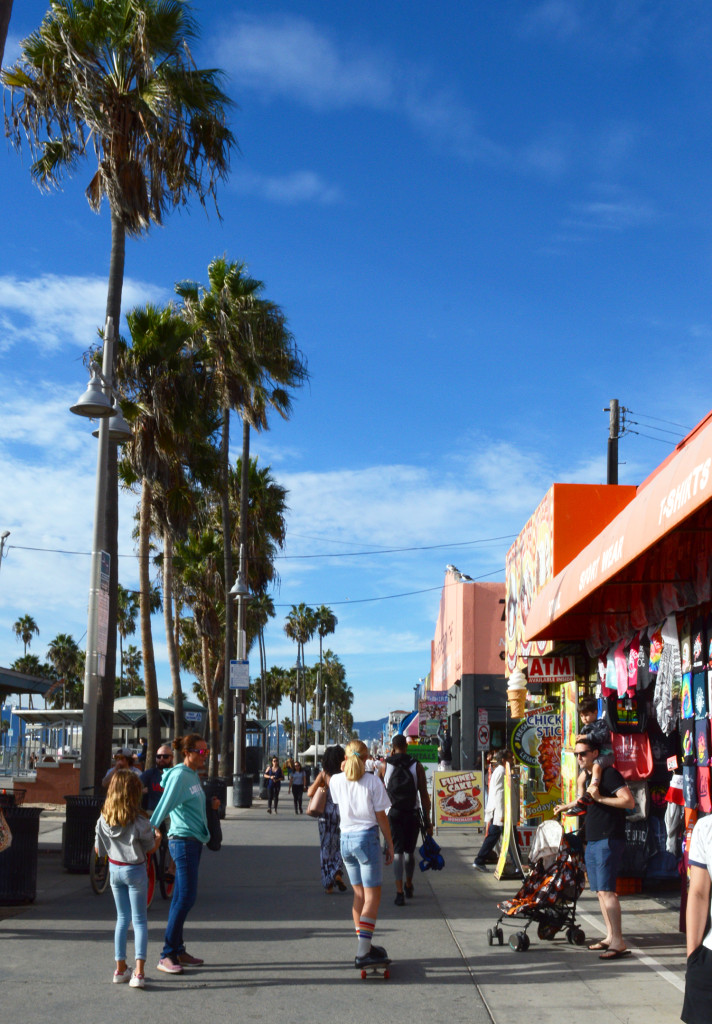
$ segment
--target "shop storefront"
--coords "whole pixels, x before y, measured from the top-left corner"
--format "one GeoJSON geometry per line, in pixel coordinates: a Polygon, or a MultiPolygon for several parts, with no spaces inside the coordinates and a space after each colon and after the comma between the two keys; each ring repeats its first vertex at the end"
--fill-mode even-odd
{"type": "Polygon", "coordinates": [[[599,698],[599,711],[610,727],[616,764],[635,793],[637,806],[629,819],[624,874],[636,888],[675,878],[685,823],[693,821],[697,813],[711,813],[709,717],[712,707],[712,412],[685,438],[653,474],[636,489],[603,488],[624,502],[594,536],[581,537],[577,552],[536,589],[521,623],[520,667],[528,671],[530,703],[555,703],[562,718],[561,776],[564,795],[572,793],[577,769],[571,751],[578,726],[577,701],[584,692],[599,698]],[[544,651],[555,654],[568,653],[575,661],[572,681],[536,686],[526,656],[544,651]],[[686,811],[677,810],[672,793],[682,792],[686,811]],[[681,776],[682,790],[671,784],[673,774],[681,776]]]}

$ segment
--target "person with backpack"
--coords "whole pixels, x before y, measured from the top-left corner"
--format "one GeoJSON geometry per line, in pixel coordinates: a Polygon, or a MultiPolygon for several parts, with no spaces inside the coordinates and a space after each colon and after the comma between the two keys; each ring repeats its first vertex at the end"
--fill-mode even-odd
{"type": "Polygon", "coordinates": [[[431,808],[425,773],[422,764],[407,753],[407,739],[401,734],[396,734],[392,741],[392,753],[381,767],[381,773],[391,804],[389,819],[395,852],[393,860],[396,890],[395,905],[405,906],[405,897],[412,898],[414,894],[413,877],[416,862],[415,852],[420,830],[420,809],[422,808],[428,834],[432,835],[432,825],[430,821],[431,808]]]}

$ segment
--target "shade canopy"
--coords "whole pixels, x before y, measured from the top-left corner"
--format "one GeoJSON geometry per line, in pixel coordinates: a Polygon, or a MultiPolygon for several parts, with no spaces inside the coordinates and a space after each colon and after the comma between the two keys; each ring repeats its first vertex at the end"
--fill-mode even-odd
{"type": "Polygon", "coordinates": [[[0,700],[5,700],[8,696],[16,694],[38,694],[43,696],[50,688],[55,681],[19,672],[11,669],[0,668],[0,700]]]}

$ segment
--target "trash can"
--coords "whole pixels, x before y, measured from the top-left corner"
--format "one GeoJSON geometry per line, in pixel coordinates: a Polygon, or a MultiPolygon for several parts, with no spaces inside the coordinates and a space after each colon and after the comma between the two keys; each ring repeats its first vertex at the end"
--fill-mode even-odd
{"type": "Polygon", "coordinates": [[[15,787],[11,791],[4,788],[0,790],[0,808],[4,809],[10,807],[18,806],[22,804],[26,793],[25,789],[15,787]]]}
{"type": "Polygon", "coordinates": [[[253,788],[253,778],[249,775],[244,774],[233,776],[233,806],[240,808],[248,808],[252,806],[253,788]]]}
{"type": "Polygon", "coordinates": [[[215,777],[204,780],[202,783],[206,798],[208,805],[212,797],[216,796],[220,799],[219,818],[224,820],[226,811],[227,791],[227,780],[222,777],[215,777]]]}
{"type": "Polygon", "coordinates": [[[12,845],[0,854],[0,905],[7,906],[34,902],[36,896],[37,880],[39,818],[43,808],[25,807],[14,805],[4,805],[3,811],[12,834],[12,845]]]}
{"type": "Polygon", "coordinates": [[[88,796],[65,796],[66,808],[66,822],[63,832],[63,866],[69,873],[89,873],[90,854],[94,845],[96,823],[104,801],[104,797],[88,796]]]}

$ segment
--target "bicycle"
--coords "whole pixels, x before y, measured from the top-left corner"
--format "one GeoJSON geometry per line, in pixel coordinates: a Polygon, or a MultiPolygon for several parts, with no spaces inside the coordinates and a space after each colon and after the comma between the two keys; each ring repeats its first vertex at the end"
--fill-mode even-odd
{"type": "Polygon", "coordinates": [[[155,871],[159,886],[162,899],[170,899],[172,895],[175,883],[175,873],[173,861],[169,850],[167,832],[163,824],[160,829],[161,831],[161,842],[157,852],[155,871]]]}

